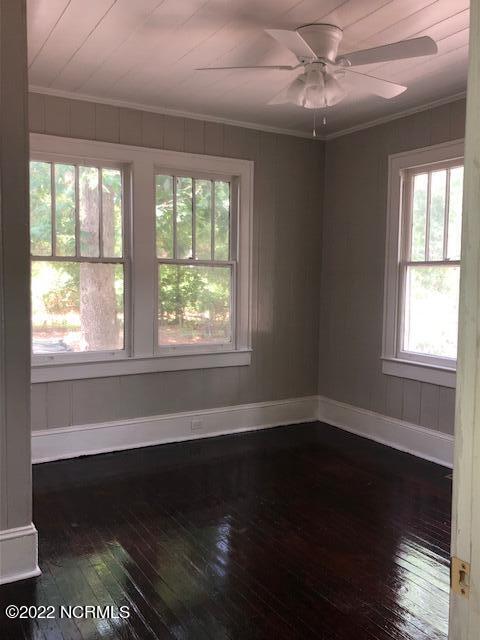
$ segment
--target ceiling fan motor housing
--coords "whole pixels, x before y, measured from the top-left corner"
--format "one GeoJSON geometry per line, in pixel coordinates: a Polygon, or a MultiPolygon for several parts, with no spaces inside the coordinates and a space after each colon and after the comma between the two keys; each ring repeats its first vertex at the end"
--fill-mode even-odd
{"type": "Polygon", "coordinates": [[[298,28],[297,31],[308,43],[318,58],[334,63],[337,57],[339,45],[342,39],[343,33],[342,29],[334,25],[326,24],[309,24],[298,28]]]}

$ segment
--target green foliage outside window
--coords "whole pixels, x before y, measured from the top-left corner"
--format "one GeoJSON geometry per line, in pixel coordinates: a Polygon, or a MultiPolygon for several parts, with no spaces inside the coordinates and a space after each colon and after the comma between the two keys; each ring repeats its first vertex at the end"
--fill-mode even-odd
{"type": "Polygon", "coordinates": [[[158,310],[159,314],[159,344],[210,342],[228,342],[231,338],[230,318],[231,276],[230,267],[208,267],[195,262],[199,260],[212,261],[228,261],[230,256],[230,186],[229,182],[158,175],[156,179],[156,238],[158,258],[170,260],[180,259],[193,261],[189,265],[159,264],[158,310]],[[195,209],[195,226],[192,218],[195,209]],[[174,233],[174,217],[177,221],[174,233]]]}
{"type": "MultiPolygon", "coordinates": [[[[102,330],[108,335],[108,349],[123,344],[124,273],[122,266],[105,268],[75,261],[75,256],[117,258],[123,256],[122,209],[122,175],[120,170],[35,161],[31,161],[30,167],[31,247],[32,257],[32,321],[34,341],[40,351],[45,343],[67,336],[75,350],[89,349],[87,336],[102,330]],[[35,257],[53,256],[52,262],[35,261],[35,257]],[[79,208],[78,223],[75,214],[77,204],[79,208]],[[73,260],[55,260],[56,256],[73,260]],[[105,329],[105,322],[111,325],[110,330],[105,329]],[[100,231],[100,210],[103,225],[100,231]]],[[[230,183],[225,181],[166,176],[156,176],[156,233],[157,255],[160,259],[186,259],[192,261],[191,265],[160,264],[158,277],[159,343],[229,342],[231,338],[231,298],[232,272],[230,266],[209,266],[196,263],[197,260],[226,262],[230,259],[230,183]]]]}
{"type": "Polygon", "coordinates": [[[30,165],[30,204],[32,271],[32,316],[33,352],[38,353],[67,350],[79,351],[90,350],[117,349],[123,346],[124,283],[123,265],[109,264],[105,262],[96,264],[76,261],[77,257],[121,257],[123,252],[122,211],[122,175],[120,169],[90,167],[67,164],[32,161],[30,165]],[[51,256],[53,260],[43,261],[34,258],[51,256]],[[78,227],[75,213],[77,202],[79,206],[78,227]],[[100,231],[100,213],[102,209],[102,226],[100,231]]]}

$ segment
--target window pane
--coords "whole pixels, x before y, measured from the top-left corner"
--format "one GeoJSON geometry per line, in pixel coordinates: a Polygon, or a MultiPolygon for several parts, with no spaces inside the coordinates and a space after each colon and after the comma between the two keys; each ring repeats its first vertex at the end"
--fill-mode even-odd
{"type": "Polygon", "coordinates": [[[411,261],[421,261],[425,259],[425,245],[426,223],[427,196],[428,190],[428,174],[422,174],[414,176],[413,193],[412,227],[411,234],[411,261]]]}
{"type": "Polygon", "coordinates": [[[196,258],[209,260],[212,259],[211,250],[211,232],[212,212],[211,208],[212,204],[212,182],[209,180],[196,180],[195,185],[196,226],[196,258]]]}
{"type": "Polygon", "coordinates": [[[459,289],[459,274],[460,270],[458,266],[415,267],[408,267],[406,282],[404,338],[404,350],[411,352],[451,358],[456,358],[457,348],[458,309],[459,289]]]}
{"type": "Polygon", "coordinates": [[[177,225],[176,223],[177,258],[184,259],[192,258],[192,178],[177,177],[176,210],[177,225]]]}
{"type": "Polygon", "coordinates": [[[229,241],[230,221],[230,183],[216,180],[215,185],[215,259],[220,260],[228,260],[230,253],[229,241]]]}
{"type": "Polygon", "coordinates": [[[107,257],[122,257],[123,252],[122,241],[122,175],[120,170],[102,168],[102,210],[103,232],[103,255],[107,257]]]}
{"type": "Polygon", "coordinates": [[[80,252],[82,256],[91,257],[99,257],[99,182],[98,169],[95,167],[81,167],[79,169],[79,206],[80,228],[80,252]]]}
{"type": "Polygon", "coordinates": [[[156,236],[157,256],[161,258],[173,258],[173,176],[156,175],[156,236]]]}
{"type": "Polygon", "coordinates": [[[158,335],[159,345],[190,344],[227,343],[231,341],[231,314],[230,310],[231,288],[231,267],[208,267],[196,265],[188,265],[160,264],[159,269],[158,335]]]}
{"type": "Polygon", "coordinates": [[[463,201],[463,179],[464,171],[463,167],[451,168],[450,177],[449,221],[448,230],[448,248],[447,255],[449,259],[456,260],[460,260],[461,246],[462,205],[463,201]]]}
{"type": "Polygon", "coordinates": [[[123,349],[124,339],[124,280],[123,265],[67,262],[44,262],[32,261],[32,347],[35,354],[114,350],[123,349]]]}
{"type": "Polygon", "coordinates": [[[63,256],[75,256],[76,252],[75,235],[75,167],[71,165],[59,164],[55,164],[54,168],[55,174],[55,207],[56,255],[63,256]]]}
{"type": "Polygon", "coordinates": [[[30,227],[31,249],[32,255],[47,256],[52,254],[51,235],[52,231],[51,218],[51,166],[49,163],[32,161],[30,164],[30,227]]]}
{"type": "Polygon", "coordinates": [[[429,260],[442,260],[444,253],[443,249],[444,241],[445,206],[446,194],[446,182],[447,170],[438,171],[432,172],[431,177],[430,212],[429,243],[429,260]]]}

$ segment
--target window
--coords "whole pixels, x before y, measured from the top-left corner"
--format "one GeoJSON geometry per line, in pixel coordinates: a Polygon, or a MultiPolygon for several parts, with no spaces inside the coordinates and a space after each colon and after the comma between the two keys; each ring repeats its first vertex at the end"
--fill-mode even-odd
{"type": "Polygon", "coordinates": [[[121,167],[32,160],[30,164],[30,208],[32,315],[32,351],[38,362],[49,360],[47,354],[78,354],[90,352],[125,352],[125,261],[123,245],[123,171],[121,167]]]}
{"type": "Polygon", "coordinates": [[[253,162],[204,156],[31,134],[30,186],[32,279],[32,381],[37,382],[170,370],[246,365],[250,363],[250,316],[251,226],[253,183],[253,162]]]}
{"type": "Polygon", "coordinates": [[[452,366],[456,358],[458,313],[463,177],[463,166],[456,163],[438,168],[422,168],[406,172],[405,178],[405,216],[402,228],[405,249],[401,262],[401,284],[403,291],[401,312],[403,317],[400,350],[404,358],[425,356],[431,359],[438,358],[440,365],[442,359],[452,360],[452,366]]]}
{"type": "Polygon", "coordinates": [[[161,350],[180,345],[188,346],[211,345],[217,348],[224,346],[231,348],[235,332],[233,324],[232,295],[235,281],[236,263],[231,241],[232,229],[235,217],[231,207],[235,199],[231,197],[234,186],[228,179],[211,179],[165,174],[156,174],[156,246],[158,266],[158,345],[161,350]]]}
{"type": "Polygon", "coordinates": [[[457,142],[390,157],[390,213],[387,246],[383,372],[450,386],[454,386],[456,366],[463,185],[463,171],[462,144],[457,142]]]}

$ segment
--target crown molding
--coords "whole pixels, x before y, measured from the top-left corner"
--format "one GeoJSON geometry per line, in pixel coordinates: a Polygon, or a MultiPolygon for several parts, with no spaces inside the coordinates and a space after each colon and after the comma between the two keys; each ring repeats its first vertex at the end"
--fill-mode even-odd
{"type": "Polygon", "coordinates": [[[295,129],[279,128],[252,122],[236,120],[197,113],[160,107],[127,101],[99,97],[85,94],[42,87],[35,85],[29,85],[29,91],[33,93],[74,100],[83,101],[161,114],[235,126],[261,131],[309,139],[321,142],[325,142],[412,115],[463,99],[468,95],[465,91],[400,111],[343,129],[322,135],[317,135],[314,139],[311,134],[295,129]]]}
{"type": "Polygon", "coordinates": [[[324,136],[318,136],[313,139],[312,134],[294,129],[273,127],[256,123],[225,118],[210,115],[160,107],[144,104],[110,98],[107,99],[91,95],[42,87],[35,85],[29,85],[29,92],[39,94],[68,99],[95,103],[161,114],[223,124],[284,135],[292,136],[321,141],[324,141],[324,136]]]}
{"type": "Polygon", "coordinates": [[[382,117],[363,123],[327,134],[323,138],[324,141],[328,141],[366,129],[410,116],[415,114],[458,101],[465,98],[468,92],[464,91],[452,95],[413,107],[382,117]]]}

